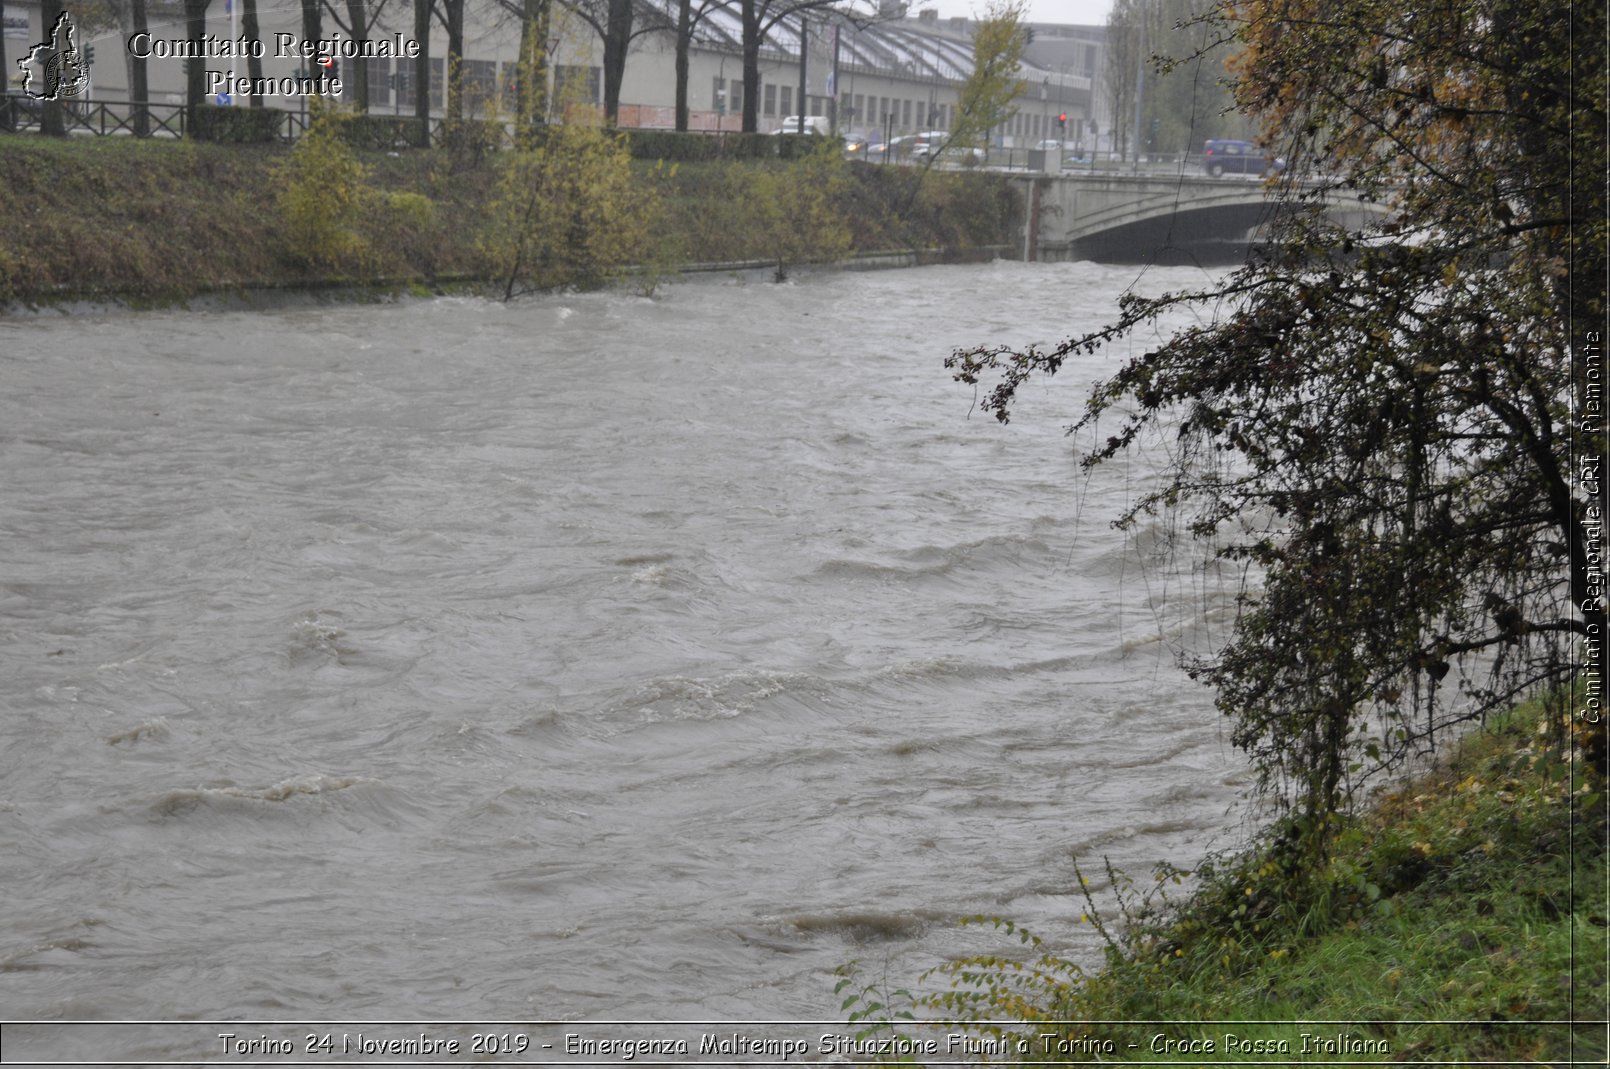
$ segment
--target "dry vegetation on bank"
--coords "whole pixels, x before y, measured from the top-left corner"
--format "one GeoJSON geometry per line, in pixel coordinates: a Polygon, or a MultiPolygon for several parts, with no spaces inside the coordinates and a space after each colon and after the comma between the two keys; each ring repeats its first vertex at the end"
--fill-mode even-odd
{"type": "MultiPolygon", "coordinates": [[[[485,241],[507,155],[431,151],[353,154],[361,169],[361,195],[341,210],[351,244],[317,257],[298,249],[281,204],[290,149],[284,146],[221,145],[123,138],[51,138],[0,134],[0,304],[96,299],[162,302],[220,290],[371,285],[401,287],[496,279],[485,241]]],[[[937,249],[948,254],[1009,242],[1020,200],[1000,177],[984,174],[931,174],[923,182],[913,170],[832,163],[836,183],[814,219],[794,220],[788,213],[808,161],[709,161],[669,167],[631,160],[632,181],[653,192],[658,208],[630,261],[655,265],[791,258],[796,262],[838,252],[937,249]],[[798,231],[800,240],[779,243],[776,234],[798,231]],[[769,214],[774,224],[769,235],[758,220],[769,214]]]]}

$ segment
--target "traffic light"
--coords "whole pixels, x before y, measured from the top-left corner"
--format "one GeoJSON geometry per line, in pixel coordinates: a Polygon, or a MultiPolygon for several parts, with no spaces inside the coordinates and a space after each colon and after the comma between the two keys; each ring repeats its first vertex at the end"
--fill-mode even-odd
{"type": "Polygon", "coordinates": [[[1059,114],[1057,119],[1059,132],[1065,132],[1067,123],[1067,115],[1065,111],[1059,114]]]}
{"type": "Polygon", "coordinates": [[[95,47],[93,43],[85,45],[85,67],[92,66],[95,58],[95,47]]]}

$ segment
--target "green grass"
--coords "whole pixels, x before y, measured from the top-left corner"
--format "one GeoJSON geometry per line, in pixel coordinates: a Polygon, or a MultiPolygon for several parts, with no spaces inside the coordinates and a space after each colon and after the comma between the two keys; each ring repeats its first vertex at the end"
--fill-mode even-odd
{"type": "MultiPolygon", "coordinates": [[[[1162,893],[1171,880],[1127,900],[1125,930],[1092,918],[1110,937],[1107,968],[1091,976],[1048,955],[1029,962],[1001,957],[945,965],[941,975],[969,978],[927,1007],[932,1012],[978,1020],[1007,1017],[1132,1023],[1047,1026],[1033,1030],[1109,1038],[1115,1050],[1105,1061],[1330,1065],[1345,1062],[1437,1062],[1445,1064],[1604,1064],[1606,1056],[1606,822],[1602,785],[1563,752],[1561,726],[1534,704],[1466,739],[1443,765],[1382,798],[1346,823],[1321,871],[1297,871],[1265,842],[1251,850],[1201,867],[1191,894],[1170,902],[1162,893]],[[1345,1039],[1339,1046],[1304,1044],[1303,1035],[1345,1039]]],[[[1052,1060],[1039,1052],[1023,1060],[1052,1060]]]]}

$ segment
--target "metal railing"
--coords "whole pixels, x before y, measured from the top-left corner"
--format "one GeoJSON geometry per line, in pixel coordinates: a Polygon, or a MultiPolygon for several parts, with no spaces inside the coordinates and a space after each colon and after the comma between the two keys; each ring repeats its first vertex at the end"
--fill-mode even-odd
{"type": "MultiPolygon", "coordinates": [[[[113,101],[70,98],[56,103],[64,132],[70,135],[157,137],[183,138],[187,128],[185,105],[151,102],[113,101]]],[[[16,132],[42,132],[47,103],[24,95],[7,93],[0,101],[0,129],[16,132]]]]}
{"type": "MultiPolygon", "coordinates": [[[[114,136],[183,138],[190,132],[189,109],[185,104],[68,98],[55,103],[64,133],[70,136],[114,136]]],[[[0,94],[0,132],[42,133],[47,103],[19,93],[0,94]]],[[[280,140],[293,143],[308,131],[312,118],[308,110],[304,108],[279,110],[286,116],[280,128],[280,140]]],[[[430,120],[431,141],[437,144],[453,121],[433,115],[430,120]]],[[[407,116],[395,117],[383,112],[372,112],[377,119],[409,123],[414,121],[407,116]]],[[[385,147],[409,147],[405,138],[385,147]]]]}

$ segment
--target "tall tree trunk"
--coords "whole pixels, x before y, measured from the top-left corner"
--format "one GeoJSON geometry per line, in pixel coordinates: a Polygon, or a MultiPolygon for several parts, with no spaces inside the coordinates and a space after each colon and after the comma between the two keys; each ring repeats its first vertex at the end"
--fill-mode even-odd
{"type": "Polygon", "coordinates": [[[447,117],[452,120],[460,120],[464,117],[463,96],[463,66],[464,14],[465,0],[442,0],[447,32],[446,92],[447,117]]]}
{"type": "Polygon", "coordinates": [[[419,129],[418,135],[420,147],[428,147],[430,139],[430,76],[431,70],[430,41],[432,0],[414,0],[414,39],[419,45],[418,55],[414,58],[413,73],[414,113],[419,129]]]}
{"type": "MultiPolygon", "coordinates": [[[[185,61],[186,79],[186,104],[190,126],[190,136],[195,137],[195,124],[205,98],[205,66],[207,61],[202,58],[192,58],[185,61]]],[[[185,0],[184,5],[188,38],[193,41],[201,41],[206,33],[206,16],[209,0],[185,0]]]]}
{"type": "Polygon", "coordinates": [[[550,0],[524,0],[520,54],[517,77],[517,109],[518,126],[522,137],[526,137],[545,122],[547,110],[547,44],[550,16],[550,0]]]}
{"type": "Polygon", "coordinates": [[[742,0],[741,12],[742,26],[743,103],[742,112],[742,131],[750,133],[757,132],[758,110],[757,105],[760,94],[759,52],[761,41],[761,13],[758,0],[742,0]]]}
{"type": "MultiPolygon", "coordinates": [[[[360,113],[368,113],[369,107],[368,59],[356,57],[350,60],[350,73],[343,87],[350,86],[353,91],[353,102],[360,113]]],[[[364,0],[346,0],[349,20],[349,32],[352,40],[359,42],[367,40],[369,31],[368,18],[364,0]]]]}
{"type": "MultiPolygon", "coordinates": [[[[6,61],[4,24],[5,12],[5,0],[0,0],[0,80],[0,84],[9,85],[10,69],[6,61]]],[[[10,131],[14,129],[13,110],[13,102],[7,97],[0,95],[0,131],[10,131]]]]}
{"type": "Polygon", "coordinates": [[[675,129],[680,132],[687,132],[689,125],[688,85],[689,77],[689,57],[692,27],[691,10],[691,0],[679,0],[675,50],[675,129]]]}
{"type": "MultiPolygon", "coordinates": [[[[257,8],[257,0],[243,0],[242,15],[242,35],[249,40],[260,40],[260,33],[257,8]]],[[[255,83],[263,77],[262,59],[254,54],[247,57],[248,77],[255,83]]],[[[262,94],[254,93],[249,96],[249,106],[253,108],[264,108],[266,104],[262,94]]],[[[133,0],[141,6],[143,15],[143,0],[133,0]]]]}
{"type": "MultiPolygon", "coordinates": [[[[57,99],[42,100],[41,119],[41,131],[45,134],[55,136],[65,136],[66,132],[61,110],[61,102],[57,99]]],[[[50,35],[62,11],[61,0],[42,0],[41,15],[44,32],[50,35]]],[[[5,71],[3,74],[9,83],[10,71],[5,71]]]]}
{"type": "Polygon", "coordinates": [[[603,99],[605,123],[612,128],[617,125],[621,91],[631,34],[634,0],[609,0],[606,30],[603,43],[603,99]]]}
{"type": "MultiPolygon", "coordinates": [[[[149,96],[147,59],[131,56],[129,71],[132,129],[136,137],[149,136],[150,130],[149,96]]],[[[134,33],[144,33],[148,30],[146,0],[132,0],[130,5],[132,29],[134,33]]]]}
{"type": "MultiPolygon", "coordinates": [[[[312,42],[322,38],[322,14],[319,0],[300,0],[302,19],[302,33],[305,41],[312,42]]],[[[313,60],[304,58],[304,75],[317,76],[311,68],[313,60]]]]}

